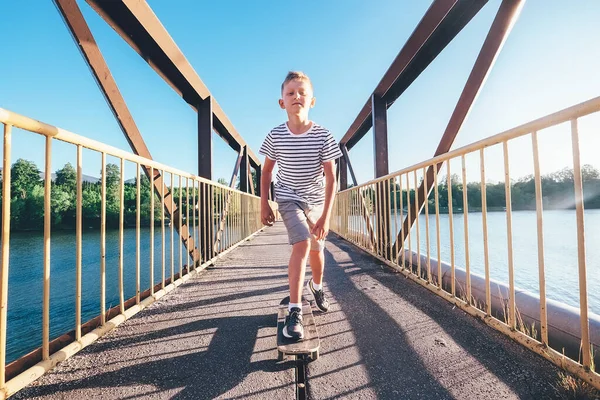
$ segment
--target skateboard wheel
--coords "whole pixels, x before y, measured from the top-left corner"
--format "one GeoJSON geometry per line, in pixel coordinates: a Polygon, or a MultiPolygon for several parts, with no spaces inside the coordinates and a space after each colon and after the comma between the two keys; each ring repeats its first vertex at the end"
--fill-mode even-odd
{"type": "Polygon", "coordinates": [[[312,361],[316,361],[319,357],[319,350],[317,350],[311,353],[311,357],[312,361]]]}

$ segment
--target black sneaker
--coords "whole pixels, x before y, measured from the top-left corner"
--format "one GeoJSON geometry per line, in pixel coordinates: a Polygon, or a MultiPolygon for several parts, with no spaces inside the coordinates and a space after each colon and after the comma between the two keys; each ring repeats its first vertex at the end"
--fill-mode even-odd
{"type": "Polygon", "coordinates": [[[290,339],[299,340],[303,339],[304,335],[302,320],[303,320],[302,315],[301,309],[296,307],[292,307],[286,319],[285,324],[282,332],[285,337],[290,339]]]}
{"type": "Polygon", "coordinates": [[[316,290],[313,285],[313,282],[312,277],[307,284],[307,286],[310,291],[313,295],[316,304],[319,309],[323,312],[327,312],[329,308],[329,303],[323,290],[316,290]]]}

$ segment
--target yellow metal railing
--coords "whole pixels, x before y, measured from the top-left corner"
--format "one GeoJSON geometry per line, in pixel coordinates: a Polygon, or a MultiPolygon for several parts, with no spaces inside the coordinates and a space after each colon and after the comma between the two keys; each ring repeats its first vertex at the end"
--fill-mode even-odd
{"type": "Polygon", "coordinates": [[[583,117],[600,111],[600,97],[598,97],[428,160],[338,193],[335,200],[332,230],[422,285],[490,325],[572,373],[600,388],[600,375],[594,371],[593,347],[598,345],[599,332],[594,332],[596,343],[590,340],[590,318],[588,307],[588,287],[586,266],[582,171],[578,121],[583,117]],[[573,189],[575,206],[579,292],[580,348],[578,357],[567,357],[561,350],[549,347],[544,236],[544,219],[542,185],[538,138],[562,123],[570,123],[570,152],[573,162],[573,189]],[[515,274],[513,247],[513,218],[509,153],[509,142],[528,139],[532,150],[530,155],[534,170],[539,290],[539,336],[526,330],[516,305],[515,274]],[[490,264],[486,186],[486,149],[499,150],[500,145],[502,153],[501,161],[495,165],[503,165],[505,206],[506,226],[506,243],[508,278],[507,296],[502,305],[503,316],[493,314],[490,271],[495,266],[490,264]],[[479,159],[478,177],[481,194],[481,207],[483,258],[485,277],[485,291],[481,298],[475,298],[472,292],[471,252],[474,237],[469,237],[469,203],[467,195],[467,173],[469,164],[466,160],[469,155],[479,159]],[[438,186],[446,188],[448,229],[446,238],[449,243],[449,269],[442,272],[440,221],[440,195],[438,186]],[[461,175],[463,210],[453,210],[451,160],[462,166],[461,175]],[[464,247],[464,282],[457,281],[455,251],[459,245],[464,247]],[[464,236],[455,235],[456,212],[462,212],[464,236]],[[424,215],[426,244],[421,245],[419,217],[424,215]],[[430,206],[435,209],[435,235],[430,236],[430,206]],[[432,178],[433,188],[429,191],[419,191],[418,187],[425,187],[432,178]],[[418,198],[427,192],[425,204],[418,198]],[[436,254],[431,255],[435,236],[436,254]],[[445,168],[445,181],[439,174],[445,168]],[[416,242],[416,250],[411,246],[416,242]],[[408,221],[414,221],[413,227],[408,221]]]}
{"type": "Polygon", "coordinates": [[[261,229],[259,198],[153,161],[0,108],[0,122],[4,124],[2,200],[2,262],[0,271],[0,399],[9,396],[33,381],[60,362],[87,346],[215,261],[220,256],[261,229]],[[43,287],[42,334],[41,348],[10,363],[6,365],[9,261],[11,225],[11,148],[13,127],[45,136],[43,287]],[[76,146],[76,264],[74,282],[76,287],[75,304],[75,330],[53,340],[50,336],[51,232],[52,143],[58,140],[76,146]],[[83,148],[101,154],[101,191],[100,242],[98,250],[100,254],[100,300],[98,317],[85,323],[81,321],[82,276],[82,218],[83,148]],[[119,203],[118,279],[119,293],[118,306],[106,310],[106,281],[107,155],[120,160],[119,203]],[[135,296],[126,301],[124,286],[124,209],[125,161],[135,165],[136,216],[135,221],[135,275],[136,283],[135,296]],[[148,271],[150,285],[144,291],[139,281],[142,272],[140,235],[141,225],[140,199],[141,195],[140,172],[143,168],[150,178],[150,238],[148,271]],[[160,282],[156,283],[154,274],[155,264],[155,202],[160,202],[160,282]],[[176,227],[181,236],[178,260],[176,260],[174,229],[170,229],[170,239],[165,227],[168,215],[171,228],[176,227]],[[167,260],[166,241],[170,241],[170,254],[167,260]],[[170,187],[165,184],[169,175],[170,187]],[[178,194],[178,205],[174,196],[178,194]],[[174,268],[178,261],[178,272],[174,268]],[[187,254],[182,249],[187,246],[187,254]]]}

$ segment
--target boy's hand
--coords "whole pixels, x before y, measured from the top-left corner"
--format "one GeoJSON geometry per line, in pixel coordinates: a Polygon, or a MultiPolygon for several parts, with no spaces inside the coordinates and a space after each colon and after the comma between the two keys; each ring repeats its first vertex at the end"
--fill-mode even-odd
{"type": "Polygon", "coordinates": [[[329,218],[324,217],[320,217],[316,222],[312,228],[311,233],[315,236],[317,240],[324,240],[327,235],[329,231],[329,218]]]}
{"type": "Polygon", "coordinates": [[[268,226],[272,226],[275,220],[275,217],[271,207],[269,203],[261,203],[261,220],[263,224],[268,226]]]}

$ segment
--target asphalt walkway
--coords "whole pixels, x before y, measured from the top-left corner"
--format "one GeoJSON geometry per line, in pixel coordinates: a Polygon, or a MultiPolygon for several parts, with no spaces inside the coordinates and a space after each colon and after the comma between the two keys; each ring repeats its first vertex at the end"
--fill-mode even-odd
{"type": "MultiPolygon", "coordinates": [[[[294,399],[296,395],[294,362],[277,362],[276,339],[276,307],[287,292],[287,260],[291,251],[282,223],[277,223],[221,258],[217,263],[156,302],[13,397],[17,399],[294,399]]],[[[326,289],[333,305],[327,314],[314,312],[322,342],[320,358],[307,366],[308,397],[314,399],[546,399],[561,398],[556,389],[560,370],[550,363],[399,274],[331,233],[326,248],[326,289]]]]}

